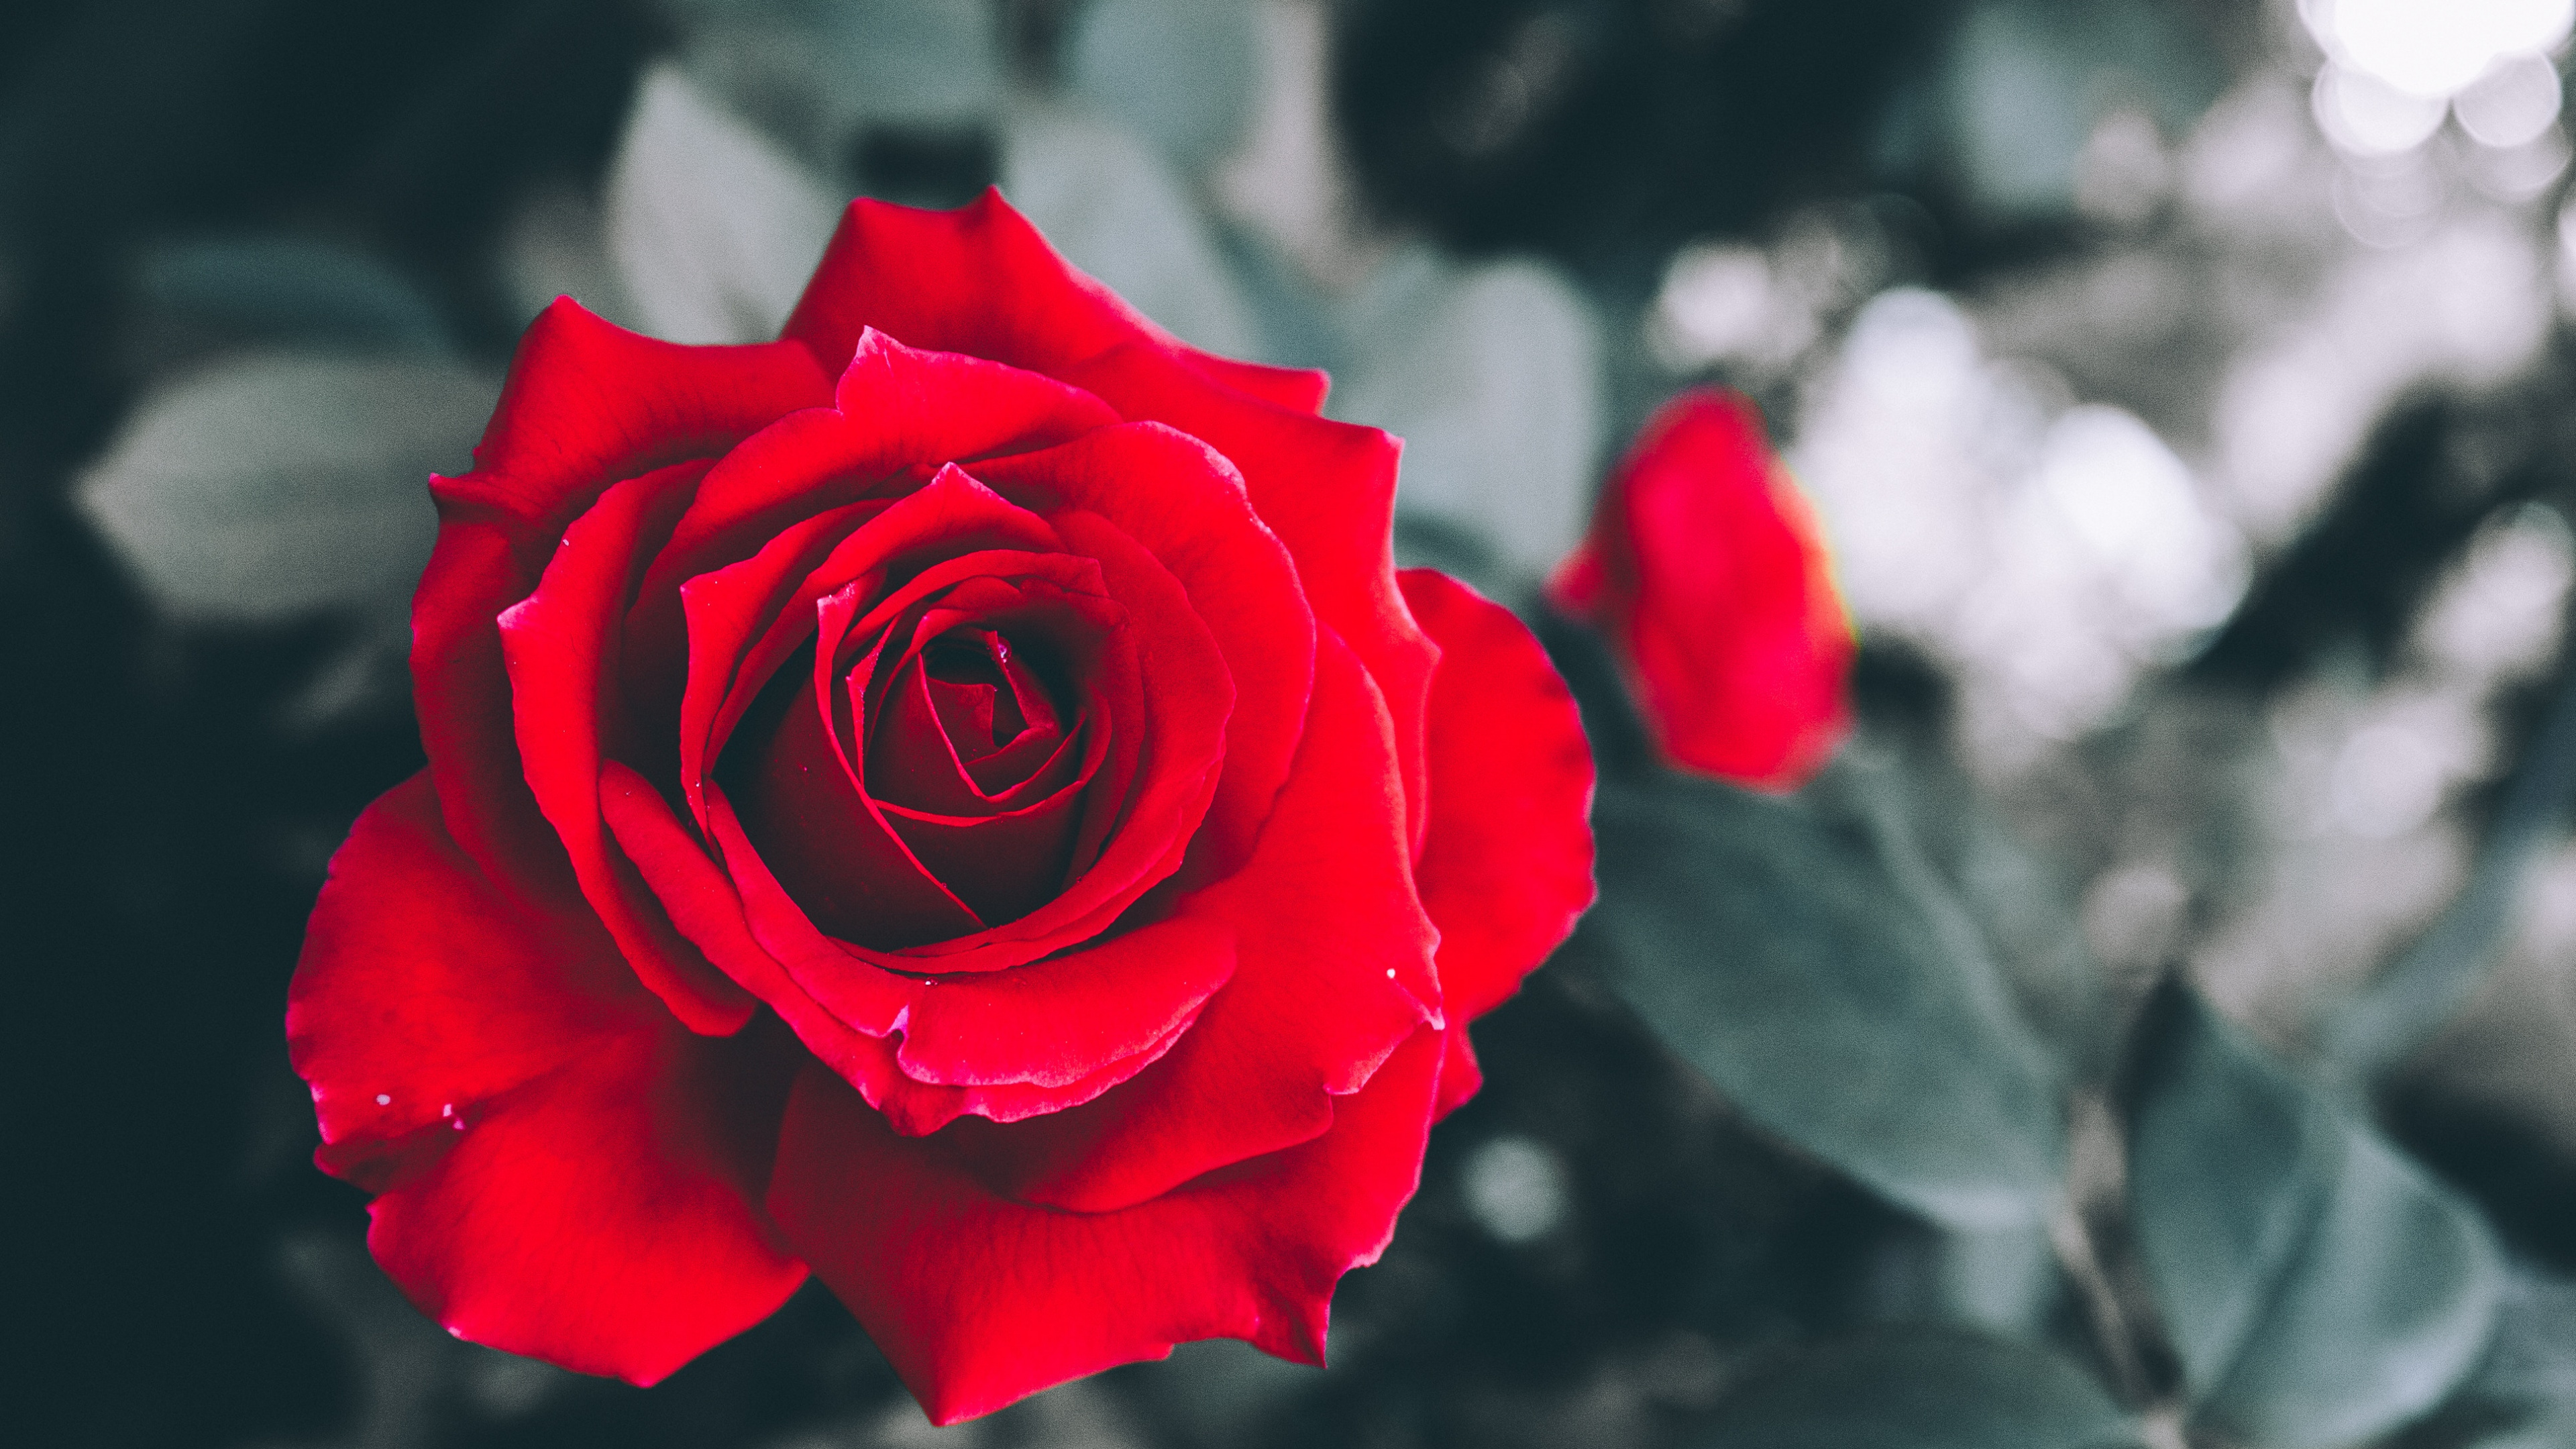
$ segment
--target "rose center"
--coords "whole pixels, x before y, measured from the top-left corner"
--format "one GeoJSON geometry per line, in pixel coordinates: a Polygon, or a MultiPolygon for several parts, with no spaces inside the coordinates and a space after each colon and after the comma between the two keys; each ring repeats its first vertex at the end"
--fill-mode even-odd
{"type": "Polygon", "coordinates": [[[939,787],[962,773],[979,794],[1002,796],[1040,772],[1059,752],[1064,733],[1052,692],[1001,631],[964,627],[945,632],[898,670],[869,729],[865,774],[871,792],[883,799],[954,812],[958,803],[939,787]]]}
{"type": "Polygon", "coordinates": [[[1054,897],[1077,866],[1085,784],[1101,754],[1098,723],[1063,704],[1053,639],[1024,649],[990,617],[941,629],[903,619],[816,662],[790,660],[772,687],[776,705],[746,716],[736,739],[761,742],[741,755],[737,794],[752,841],[788,893],[826,932],[870,946],[897,949],[1016,920],[1054,897]]]}
{"type": "Polygon", "coordinates": [[[934,713],[961,760],[972,762],[1009,747],[1029,730],[1056,732],[1055,712],[1047,690],[1031,678],[1004,635],[991,630],[951,630],[925,650],[922,665],[934,713]]]}

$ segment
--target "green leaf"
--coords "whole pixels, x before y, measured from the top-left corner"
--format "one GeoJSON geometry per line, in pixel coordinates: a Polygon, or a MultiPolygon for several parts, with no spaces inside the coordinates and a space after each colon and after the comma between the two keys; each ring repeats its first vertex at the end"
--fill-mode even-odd
{"type": "Polygon", "coordinates": [[[2053,1353],[2027,1344],[1951,1331],[1892,1332],[1814,1352],[1728,1397],[1690,1444],[1693,1449],[2062,1449],[2110,1449],[2139,1443],[2135,1428],[2092,1378],[2053,1353]]]}
{"type": "Polygon", "coordinates": [[[1696,781],[1663,780],[1651,792],[1605,787],[1597,816],[1604,898],[1586,927],[1617,959],[1620,990],[1650,1024],[1758,1123],[1897,1201],[1949,1226],[1986,1229],[2041,1221],[2058,1200],[2065,1137],[2059,1086],[2045,1051],[2016,1011],[1993,965],[1937,928],[1865,836],[1837,832],[1803,807],[1696,781]]]}
{"type": "Polygon", "coordinates": [[[431,471],[463,471],[498,392],[498,381],[450,363],[301,354],[253,354],[233,358],[147,393],[78,485],[76,499],[163,613],[189,621],[255,623],[322,611],[358,611],[399,618],[431,550],[437,524],[426,482],[431,471]]]}
{"type": "Polygon", "coordinates": [[[2226,1434],[2273,1449],[2317,1449],[2369,1439],[2434,1407],[2475,1365],[2493,1324],[2502,1279],[2497,1250],[2476,1214],[2404,1157],[2266,1056],[2187,987],[2171,986],[2150,1007],[2127,1092],[2131,1117],[2130,1210],[2138,1247],[2201,1419],[2226,1434]]]}

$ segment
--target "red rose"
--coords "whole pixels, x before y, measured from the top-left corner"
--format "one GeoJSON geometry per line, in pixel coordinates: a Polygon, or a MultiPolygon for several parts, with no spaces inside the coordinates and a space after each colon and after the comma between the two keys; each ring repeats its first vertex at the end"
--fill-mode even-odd
{"type": "Polygon", "coordinates": [[[1549,596],[1562,611],[1603,629],[1657,748],[1675,765],[1762,789],[1788,789],[1802,783],[1826,761],[1851,726],[1847,684],[1854,646],[1851,626],[1833,584],[1820,530],[1802,494],[1767,447],[1759,414],[1739,395],[1701,387],[1679,394],[1649,420],[1600,497],[1591,532],[1550,579],[1549,596]]]}
{"type": "Polygon", "coordinates": [[[1516,620],[1444,576],[1389,568],[1395,440],[1316,417],[1325,379],[1197,354],[1070,269],[993,195],[956,214],[854,204],[779,343],[691,348],[635,337],[561,300],[532,325],[469,475],[433,481],[442,534],[415,601],[414,679],[428,770],[375,802],[331,866],[290,994],[288,1037],[318,1107],[325,1169],[374,1191],[370,1248],[423,1311],[472,1340],[647,1384],[769,1313],[812,1270],[848,1303],[936,1421],[976,1415],[1073,1376],[1215,1335],[1318,1362],[1335,1280],[1379,1253],[1417,1180],[1427,1125],[1478,1085],[1463,1023],[1509,995],[1591,899],[1590,765],[1568,695],[1516,620]]]}

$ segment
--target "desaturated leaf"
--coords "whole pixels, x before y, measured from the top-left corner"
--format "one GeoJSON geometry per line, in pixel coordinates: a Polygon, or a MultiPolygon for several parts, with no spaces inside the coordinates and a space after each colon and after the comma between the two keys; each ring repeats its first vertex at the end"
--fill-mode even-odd
{"type": "Polygon", "coordinates": [[[2475,1427],[2473,1432],[2428,1441],[2487,1449],[2560,1449],[2576,1440],[2576,1284],[2520,1264],[2509,1265],[2494,1334],[2478,1369],[2437,1418],[2475,1427]]]}
{"type": "Polygon", "coordinates": [[[2474,1213],[2381,1140],[2265,1056],[2194,993],[2176,985],[2158,996],[2143,1026],[2131,1082],[2130,1209],[2139,1249],[2200,1414],[2221,1432],[2274,1449],[2315,1449],[2367,1440],[2430,1409],[2471,1369],[2486,1342],[2502,1282],[2496,1249],[2474,1213]]]}
{"type": "Polygon", "coordinates": [[[2033,1345],[1953,1331],[1892,1332],[1810,1353],[1725,1399],[1702,1431],[1686,1441],[1695,1449],[2067,1449],[2110,1449],[2139,1443],[2135,1428],[2098,1385],[2074,1365],[2033,1345]]]}
{"type": "Polygon", "coordinates": [[[499,238],[498,268],[502,285],[517,318],[531,320],[559,296],[570,296],[596,315],[632,330],[642,327],[608,247],[602,197],[565,185],[533,189],[508,216],[499,238]]]}
{"type": "Polygon", "coordinates": [[[1006,134],[1000,189],[1066,258],[1185,341],[1219,354],[1242,357],[1259,351],[1250,318],[1205,223],[1176,176],[1147,148],[1115,124],[1055,107],[1033,107],[1014,116],[1006,134]]]}
{"type": "Polygon", "coordinates": [[[1984,1229],[1951,1229],[1939,1235],[1931,1257],[1933,1301],[1939,1320],[2010,1334],[2038,1334],[2050,1312],[2060,1301],[2060,1276],[2048,1226],[2038,1221],[1984,1229]]]}
{"type": "Polygon", "coordinates": [[[1079,12],[1066,50],[1069,87],[1090,108],[1127,126],[1186,174],[1198,174],[1234,146],[1242,136],[1255,95],[1258,72],[1253,7],[1247,0],[1095,0],[1079,12]]]}
{"type": "Polygon", "coordinates": [[[646,331],[669,340],[692,343],[751,342],[775,337],[800,295],[848,200],[745,122],[716,104],[674,66],[660,64],[644,74],[606,187],[607,246],[625,291],[646,331]]]}
{"type": "Polygon", "coordinates": [[[947,129],[982,124],[998,113],[1008,87],[1007,62],[991,0],[678,0],[674,7],[684,35],[683,63],[690,75],[734,113],[741,115],[818,167],[838,166],[872,126],[947,129]]]}
{"type": "Polygon", "coordinates": [[[187,621],[255,623],[322,610],[397,610],[409,598],[435,538],[436,520],[425,482],[432,471],[462,471],[498,393],[498,381],[449,363],[282,354],[239,356],[147,393],[78,485],[76,499],[163,612],[187,621]]]}
{"type": "Polygon", "coordinates": [[[1590,307],[1556,271],[1532,261],[1503,261],[1460,268],[1417,250],[1387,262],[1349,308],[1350,361],[1327,411],[1336,418],[1386,429],[1405,439],[1399,499],[1408,510],[1442,519],[1487,539],[1506,564],[1527,578],[1550,570],[1577,541],[1588,513],[1601,433],[1600,338],[1590,307]]]}
{"type": "Polygon", "coordinates": [[[1622,993],[1668,1042],[1757,1122],[1897,1201],[1953,1227],[1997,1228],[2041,1220],[2059,1197],[2065,1142],[2059,1087],[2042,1046],[2018,1015],[1991,962],[1952,951],[1866,842],[1834,831],[1801,806],[1698,782],[1659,780],[1651,792],[1605,787],[1597,813],[1603,899],[1587,922],[1619,961],[1622,993]]]}

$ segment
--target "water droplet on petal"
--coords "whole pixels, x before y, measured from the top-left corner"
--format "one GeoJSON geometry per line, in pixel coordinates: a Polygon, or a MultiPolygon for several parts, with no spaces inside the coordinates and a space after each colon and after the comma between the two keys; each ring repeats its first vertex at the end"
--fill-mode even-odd
{"type": "Polygon", "coordinates": [[[392,1099],[389,1094],[380,1093],[375,1096],[376,1105],[383,1106],[390,1105],[392,1099]]]}

